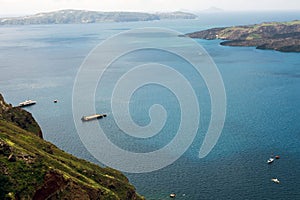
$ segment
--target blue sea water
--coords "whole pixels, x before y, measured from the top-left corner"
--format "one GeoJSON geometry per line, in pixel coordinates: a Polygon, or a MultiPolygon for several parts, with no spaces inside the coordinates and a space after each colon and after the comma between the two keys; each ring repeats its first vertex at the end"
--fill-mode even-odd
{"type": "MultiPolygon", "coordinates": [[[[138,191],[148,199],[169,199],[169,193],[177,193],[177,199],[197,200],[202,199],[300,199],[300,193],[300,122],[300,57],[298,53],[286,53],[260,50],[250,47],[228,47],[220,46],[218,41],[195,40],[208,52],[215,62],[223,78],[227,97],[227,114],[224,128],[217,144],[207,157],[199,159],[198,155],[210,118],[210,98],[204,82],[191,71],[182,67],[184,74],[189,77],[192,85],[196,88],[201,110],[200,126],[196,137],[192,144],[182,157],[172,164],[160,170],[148,173],[126,174],[138,191]],[[282,157],[271,165],[265,164],[271,154],[278,154],[282,157]],[[274,184],[269,180],[276,176],[282,184],[274,184]]],[[[76,131],[72,113],[72,92],[76,75],[81,64],[90,51],[98,44],[113,35],[129,29],[148,27],[158,27],[169,28],[184,33],[191,32],[212,27],[256,23],[267,21],[283,21],[299,19],[299,13],[262,13],[208,14],[202,15],[196,20],[161,21],[145,22],[62,25],[0,26],[0,91],[7,101],[15,105],[28,98],[39,101],[36,105],[25,109],[31,112],[41,126],[45,138],[64,150],[75,155],[100,164],[85,148],[76,131]],[[60,100],[57,104],[52,103],[54,99],[60,100]]],[[[135,140],[120,132],[111,115],[104,119],[103,129],[109,130],[108,137],[116,144],[127,150],[138,152],[146,152],[158,149],[167,144],[173,136],[172,132],[177,129],[180,118],[179,105],[174,95],[164,88],[157,86],[147,86],[138,91],[133,97],[130,109],[134,120],[141,125],[149,124],[148,110],[150,106],[156,103],[164,105],[169,114],[164,132],[146,141],[135,140]]],[[[120,66],[147,61],[155,58],[156,62],[176,66],[185,66],[185,64],[169,55],[154,51],[140,51],[136,54],[118,61],[120,66]]],[[[101,91],[96,91],[97,111],[110,113],[109,99],[102,99],[101,91]]],[[[108,72],[113,76],[115,72],[108,72]]]]}

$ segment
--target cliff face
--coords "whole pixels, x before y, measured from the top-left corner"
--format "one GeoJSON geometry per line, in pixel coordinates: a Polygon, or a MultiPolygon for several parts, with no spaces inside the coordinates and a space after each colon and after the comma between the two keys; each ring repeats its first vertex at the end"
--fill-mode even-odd
{"type": "Polygon", "coordinates": [[[0,199],[31,199],[40,200],[49,199],[53,200],[66,199],[106,199],[138,200],[143,198],[136,193],[135,189],[124,175],[117,171],[109,168],[102,168],[96,165],[68,154],[59,149],[52,144],[42,139],[35,133],[27,131],[29,126],[26,119],[21,117],[22,122],[18,121],[19,117],[24,114],[31,120],[31,124],[34,124],[34,119],[20,108],[14,108],[10,105],[6,104],[1,96],[0,105],[0,199]],[[18,116],[12,120],[10,116],[18,116]]]}
{"type": "Polygon", "coordinates": [[[38,124],[34,119],[30,113],[26,111],[21,108],[17,107],[13,107],[12,105],[6,103],[2,95],[0,93],[0,119],[4,120],[8,122],[11,122],[16,125],[25,130],[29,131],[33,133],[41,138],[43,138],[42,132],[38,124]]]}
{"type": "Polygon", "coordinates": [[[260,49],[271,49],[279,51],[288,52],[300,52],[300,20],[296,21],[281,23],[274,22],[270,23],[264,23],[255,25],[245,26],[240,26],[219,28],[215,28],[197,32],[186,34],[186,36],[193,38],[210,39],[208,40],[214,39],[229,40],[227,41],[221,42],[221,45],[232,46],[254,46],[260,49]]]}

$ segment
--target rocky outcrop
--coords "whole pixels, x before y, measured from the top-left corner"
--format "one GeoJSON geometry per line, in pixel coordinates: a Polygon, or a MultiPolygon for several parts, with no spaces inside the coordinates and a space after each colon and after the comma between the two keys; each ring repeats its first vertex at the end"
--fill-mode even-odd
{"type": "Polygon", "coordinates": [[[0,93],[0,119],[7,120],[5,121],[11,122],[25,130],[29,131],[37,135],[41,138],[43,138],[42,132],[41,129],[38,124],[30,113],[26,111],[21,108],[17,107],[13,107],[11,104],[7,104],[4,99],[2,95],[0,93]]]}
{"type": "Polygon", "coordinates": [[[275,22],[258,24],[257,25],[243,26],[228,27],[220,28],[215,28],[202,31],[186,34],[186,36],[193,38],[198,38],[211,40],[214,39],[228,40],[220,43],[221,45],[232,46],[254,46],[260,49],[270,49],[285,52],[300,52],[300,20],[296,21],[280,23],[275,22]]]}
{"type": "Polygon", "coordinates": [[[42,200],[46,199],[53,200],[67,199],[94,200],[104,200],[108,199],[115,200],[141,200],[145,198],[136,193],[135,189],[124,175],[118,171],[110,168],[102,168],[85,160],[79,159],[59,149],[54,145],[46,141],[29,131],[30,127],[26,122],[29,120],[35,120],[28,113],[20,108],[14,108],[10,105],[4,102],[3,97],[0,95],[0,199],[5,199],[42,200]],[[11,120],[11,116],[17,116],[13,119],[18,119],[24,115],[28,115],[28,120],[24,120],[20,123],[15,120],[11,120]]]}

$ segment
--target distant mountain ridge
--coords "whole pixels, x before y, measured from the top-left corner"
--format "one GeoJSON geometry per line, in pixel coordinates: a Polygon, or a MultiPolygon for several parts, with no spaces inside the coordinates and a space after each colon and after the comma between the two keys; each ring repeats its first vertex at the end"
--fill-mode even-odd
{"type": "Polygon", "coordinates": [[[16,17],[0,18],[0,25],[19,25],[42,24],[85,24],[90,23],[113,22],[120,22],[143,21],[149,21],[165,19],[194,19],[198,17],[193,14],[179,11],[175,12],[165,13],[157,13],[153,14],[140,12],[106,12],[96,11],[74,10],[60,10],[58,11],[50,12],[20,17],[16,17]]]}

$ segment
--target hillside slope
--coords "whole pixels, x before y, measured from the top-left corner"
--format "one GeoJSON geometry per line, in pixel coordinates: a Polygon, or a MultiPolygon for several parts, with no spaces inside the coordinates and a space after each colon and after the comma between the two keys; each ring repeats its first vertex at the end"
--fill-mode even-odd
{"type": "Polygon", "coordinates": [[[219,28],[214,28],[187,34],[185,35],[192,38],[198,38],[211,40],[214,39],[229,40],[227,41],[221,42],[221,45],[232,46],[254,46],[260,49],[270,49],[285,52],[300,52],[300,20],[295,20],[295,21],[279,23],[280,22],[275,22],[265,23],[247,26],[238,26],[219,28]]]}
{"type": "Polygon", "coordinates": [[[53,200],[64,199],[81,199],[79,200],[91,199],[138,200],[144,198],[137,194],[134,187],[129,183],[127,178],[121,172],[108,168],[102,168],[85,160],[79,159],[69,154],[64,152],[49,142],[45,141],[35,134],[24,129],[18,126],[18,121],[13,122],[3,116],[5,106],[1,106],[0,111],[0,199],[49,199],[53,200]]]}
{"type": "Polygon", "coordinates": [[[5,120],[9,122],[12,122],[13,124],[18,126],[25,130],[29,131],[37,135],[41,138],[43,138],[42,132],[38,124],[34,119],[30,113],[18,107],[14,107],[10,104],[7,104],[4,100],[3,96],[0,93],[0,120],[5,120]]]}

